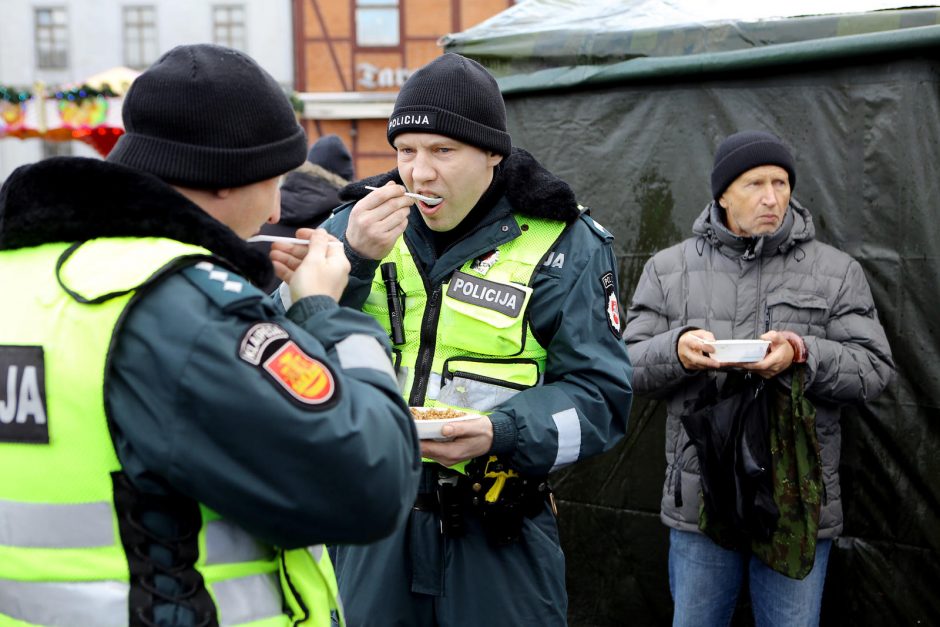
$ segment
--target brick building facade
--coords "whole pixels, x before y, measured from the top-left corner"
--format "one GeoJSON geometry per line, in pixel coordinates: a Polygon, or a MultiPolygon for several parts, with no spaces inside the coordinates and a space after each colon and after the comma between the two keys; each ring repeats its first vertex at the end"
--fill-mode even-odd
{"type": "Polygon", "coordinates": [[[443,35],[464,30],[514,5],[516,0],[293,0],[295,88],[303,104],[302,120],[311,142],[325,134],[336,134],[345,141],[354,158],[357,178],[387,171],[395,166],[395,155],[386,140],[386,123],[399,88],[410,73],[442,53],[438,41],[443,35]]]}

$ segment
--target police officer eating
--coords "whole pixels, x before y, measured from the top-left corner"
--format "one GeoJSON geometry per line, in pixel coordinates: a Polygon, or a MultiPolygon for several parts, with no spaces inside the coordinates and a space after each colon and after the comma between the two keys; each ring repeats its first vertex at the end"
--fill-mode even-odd
{"type": "MultiPolygon", "coordinates": [[[[631,370],[621,335],[617,275],[611,235],[578,204],[571,188],[511,141],[504,102],[494,78],[477,62],[448,52],[416,71],[400,90],[386,134],[397,155],[397,169],[346,186],[340,197],[348,200],[323,227],[342,241],[352,269],[341,303],[360,309],[381,323],[393,341],[393,355],[401,392],[411,407],[449,410],[472,417],[445,424],[436,438],[422,440],[423,472],[410,519],[386,539],[367,545],[339,544],[335,549],[337,577],[351,625],[566,625],[565,559],[560,547],[549,474],[607,450],[624,436],[631,404],[631,370]]],[[[281,276],[289,280],[301,248],[276,244],[272,255],[281,276]]]]}

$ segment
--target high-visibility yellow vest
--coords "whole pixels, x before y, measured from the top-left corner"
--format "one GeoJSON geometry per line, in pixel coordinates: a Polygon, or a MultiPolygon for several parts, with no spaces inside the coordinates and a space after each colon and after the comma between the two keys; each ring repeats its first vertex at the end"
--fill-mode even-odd
{"type": "MultiPolygon", "coordinates": [[[[107,238],[74,246],[58,243],[0,252],[0,281],[5,299],[0,311],[0,626],[16,625],[125,626],[129,623],[132,580],[122,538],[121,508],[114,501],[122,470],[109,433],[104,396],[104,382],[112,338],[136,290],[177,265],[183,257],[203,258],[199,265],[209,271],[214,269],[207,249],[161,238],[107,238]]],[[[206,507],[192,503],[200,519],[194,568],[203,581],[221,625],[283,626],[294,625],[330,626],[331,609],[342,615],[332,564],[322,546],[284,551],[262,543],[206,507]]]]}
{"type": "MultiPolygon", "coordinates": [[[[425,280],[402,236],[382,263],[395,262],[401,290],[405,295],[403,312],[404,342],[394,346],[401,391],[412,406],[448,406],[485,414],[519,391],[539,384],[544,370],[547,352],[531,332],[528,313],[535,273],[565,229],[564,222],[514,215],[521,230],[520,236],[499,246],[489,257],[467,261],[441,288],[428,293],[425,280]]],[[[363,308],[390,332],[387,291],[379,268],[373,280],[371,292],[363,308]]]]}

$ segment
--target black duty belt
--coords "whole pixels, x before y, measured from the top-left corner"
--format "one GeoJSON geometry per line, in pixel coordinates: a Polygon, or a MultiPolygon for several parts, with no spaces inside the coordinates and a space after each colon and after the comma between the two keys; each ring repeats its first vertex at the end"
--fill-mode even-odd
{"type": "Polygon", "coordinates": [[[440,506],[436,492],[430,493],[418,493],[413,508],[416,511],[439,513],[440,511],[440,506]]]}
{"type": "Polygon", "coordinates": [[[437,514],[440,521],[441,533],[449,537],[461,537],[466,531],[466,519],[471,516],[479,518],[486,534],[493,544],[501,546],[515,542],[520,536],[524,518],[531,518],[545,511],[545,503],[549,504],[553,513],[557,515],[553,494],[546,479],[521,477],[514,472],[503,471],[506,467],[498,462],[494,456],[479,463],[476,459],[467,466],[468,476],[435,464],[425,462],[413,510],[437,514]],[[486,498],[495,481],[499,481],[496,500],[486,498]],[[495,480],[498,475],[494,468],[498,468],[503,477],[495,480]]]}

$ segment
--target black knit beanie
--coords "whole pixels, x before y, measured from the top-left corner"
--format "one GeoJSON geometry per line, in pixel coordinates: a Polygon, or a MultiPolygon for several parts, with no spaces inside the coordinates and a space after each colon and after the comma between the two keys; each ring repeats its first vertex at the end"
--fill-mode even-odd
{"type": "Polygon", "coordinates": [[[454,53],[445,53],[419,69],[406,80],[396,100],[395,107],[388,123],[387,138],[394,148],[394,139],[399,133],[414,132],[439,134],[505,156],[511,152],[511,139],[508,133],[505,105],[495,79],[477,62],[454,53]]]}
{"type": "Polygon", "coordinates": [[[354,180],[354,168],[351,156],[341,138],[333,134],[329,134],[318,139],[311,147],[307,155],[307,161],[339,176],[348,181],[354,180]]]}
{"type": "Polygon", "coordinates": [[[795,174],[793,158],[789,150],[778,137],[768,132],[758,131],[742,131],[729,136],[721,142],[715,154],[711,182],[713,198],[717,201],[728,187],[743,173],[756,167],[767,165],[776,165],[787,171],[791,190],[795,187],[795,174]]]}
{"type": "Polygon", "coordinates": [[[305,134],[285,93],[275,80],[250,57],[236,50],[209,44],[177,46],[166,53],[134,81],[121,107],[125,131],[106,160],[150,173],[172,184],[199,189],[218,189],[243,186],[278,176],[302,164],[306,158],[307,146],[305,134]]]}

